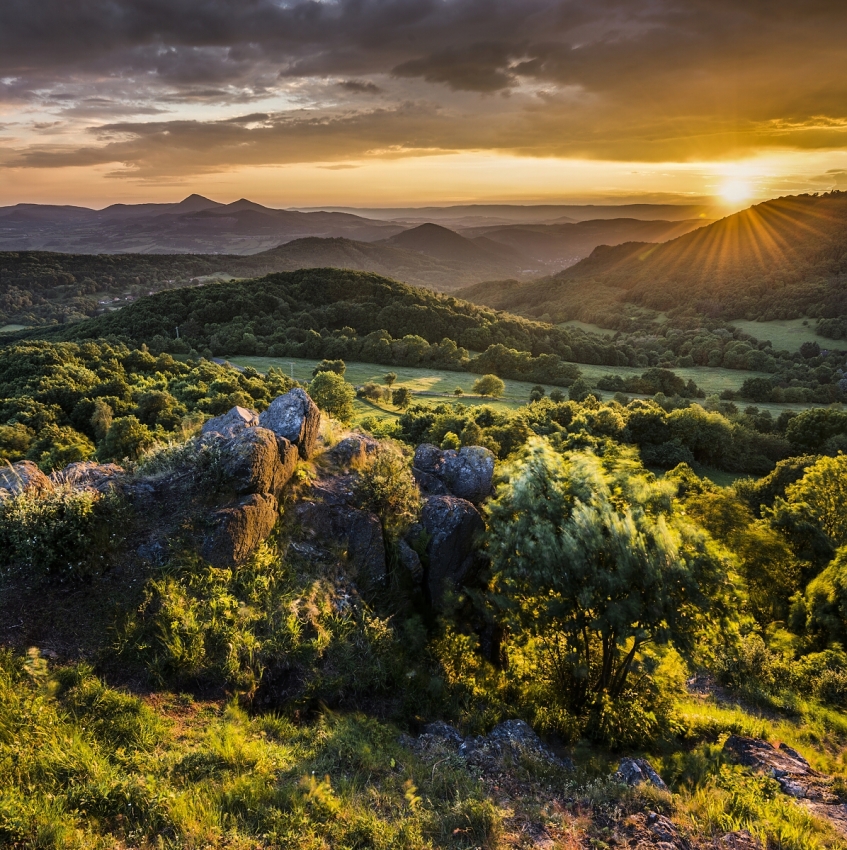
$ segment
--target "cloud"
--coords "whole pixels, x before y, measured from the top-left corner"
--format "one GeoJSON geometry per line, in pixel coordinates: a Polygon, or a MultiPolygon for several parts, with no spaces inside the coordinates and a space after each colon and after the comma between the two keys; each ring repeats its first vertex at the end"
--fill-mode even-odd
{"type": "Polygon", "coordinates": [[[337,85],[345,91],[357,94],[378,94],[384,90],[371,81],[366,81],[351,79],[340,81],[337,85]]]}
{"type": "Polygon", "coordinates": [[[19,167],[49,167],[70,162],[119,162],[133,174],[162,176],[250,163],[332,162],[365,157],[415,155],[431,151],[488,150],[531,156],[568,156],[651,161],[731,158],[773,148],[814,149],[843,148],[847,139],[847,51],[843,47],[847,8],[841,0],[580,0],[96,0],[6,0],[0,7],[0,103],[47,123],[63,115],[91,122],[87,141],[70,135],[58,148],[35,141],[18,149],[12,160],[19,167]],[[153,116],[165,108],[177,119],[113,123],[116,116],[153,116]],[[228,113],[242,104],[269,117],[249,120],[228,113]],[[379,94],[380,110],[362,108],[379,94]]]}

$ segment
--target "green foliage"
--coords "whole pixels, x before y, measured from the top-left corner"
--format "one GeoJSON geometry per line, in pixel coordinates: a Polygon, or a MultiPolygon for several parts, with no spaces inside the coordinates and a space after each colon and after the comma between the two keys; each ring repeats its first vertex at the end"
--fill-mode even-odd
{"type": "Polygon", "coordinates": [[[163,695],[148,703],[103,685],[83,666],[50,672],[36,653],[24,664],[5,653],[0,662],[0,758],[5,766],[0,799],[0,840],[7,846],[70,847],[142,846],[254,846],[265,843],[288,850],[363,847],[422,850],[436,846],[450,850],[495,845],[502,818],[474,777],[448,762],[436,770],[397,743],[397,730],[361,715],[324,714],[309,724],[294,724],[274,714],[249,717],[235,706],[218,703],[193,704],[192,700],[163,695]]]}
{"type": "Polygon", "coordinates": [[[346,365],[343,360],[339,359],[332,360],[324,359],[315,367],[312,373],[313,377],[317,376],[321,372],[333,372],[343,377],[346,371],[346,365]]]}
{"type": "Polygon", "coordinates": [[[42,494],[29,490],[0,502],[0,567],[7,577],[14,574],[37,578],[47,576],[59,581],[78,581],[103,568],[120,532],[120,503],[116,496],[103,497],[92,491],[59,487],[42,494]]]}
{"type": "Polygon", "coordinates": [[[392,405],[401,409],[405,409],[409,407],[412,401],[412,393],[410,389],[406,387],[400,387],[392,392],[392,405]]]}
{"type": "Polygon", "coordinates": [[[355,398],[355,390],[340,375],[333,371],[319,371],[309,385],[309,393],[319,408],[332,417],[347,424],[353,417],[353,402],[355,398]]]}
{"type": "Polygon", "coordinates": [[[683,652],[691,652],[701,631],[713,618],[726,614],[726,567],[706,537],[673,509],[669,487],[653,480],[625,458],[605,464],[586,452],[561,458],[543,440],[532,440],[523,456],[510,465],[493,501],[486,508],[489,525],[486,545],[493,564],[493,603],[501,608],[514,633],[536,645],[544,675],[554,683],[560,702],[577,715],[602,713],[602,699],[620,700],[645,646],[671,644],[683,652]]]}
{"type": "Polygon", "coordinates": [[[154,445],[155,437],[148,427],[140,422],[135,416],[131,415],[114,421],[105,436],[99,454],[101,460],[124,460],[137,461],[144,452],[154,445]]]}
{"type": "Polygon", "coordinates": [[[847,455],[839,455],[835,457],[823,457],[807,468],[802,478],[786,488],[786,495],[789,502],[808,504],[811,514],[836,547],[847,545],[847,455]]]}
{"type": "Polygon", "coordinates": [[[385,384],[390,388],[397,379],[397,373],[392,371],[385,374],[384,379],[385,384]]]}
{"type": "Polygon", "coordinates": [[[487,374],[476,381],[473,385],[472,391],[479,395],[497,397],[501,396],[505,390],[505,383],[494,374],[487,374]]]}
{"type": "Polygon", "coordinates": [[[356,503],[377,515],[385,532],[395,537],[417,519],[421,504],[420,493],[412,475],[409,461],[398,445],[390,442],[381,442],[376,450],[368,454],[355,468],[358,474],[355,485],[356,503]]]}

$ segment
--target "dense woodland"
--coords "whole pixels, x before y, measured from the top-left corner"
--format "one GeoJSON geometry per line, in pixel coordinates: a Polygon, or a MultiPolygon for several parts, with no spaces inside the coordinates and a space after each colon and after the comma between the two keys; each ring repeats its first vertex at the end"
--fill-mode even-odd
{"type": "Polygon", "coordinates": [[[709,366],[763,372],[744,387],[740,397],[756,401],[831,403],[844,399],[844,352],[811,346],[797,352],[778,351],[737,330],[694,321],[684,327],[648,322],[642,328],[610,337],[523,319],[366,273],[325,269],[271,275],[258,281],[233,282],[160,293],[92,321],[30,331],[18,336],[66,340],[113,338],[134,346],[147,345],[151,351],[222,358],[239,354],[284,357],[337,358],[356,361],[494,373],[504,377],[568,386],[578,375],[577,363],[645,367],[709,366]]]}

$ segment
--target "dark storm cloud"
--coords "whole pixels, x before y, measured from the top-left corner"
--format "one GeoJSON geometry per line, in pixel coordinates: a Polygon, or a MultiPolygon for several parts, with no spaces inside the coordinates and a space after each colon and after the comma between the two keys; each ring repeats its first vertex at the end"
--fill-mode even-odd
{"type": "Polygon", "coordinates": [[[0,101],[94,116],[143,115],[166,106],[178,114],[182,106],[248,103],[285,95],[301,105],[311,98],[309,115],[269,113],[260,127],[253,120],[113,124],[97,142],[72,151],[40,147],[20,150],[14,161],[21,165],[62,164],[75,159],[125,163],[137,173],[216,167],[254,162],[310,161],[433,150],[494,150],[541,156],[580,156],[656,160],[734,156],[765,147],[810,148],[842,147],[847,133],[847,6],[840,0],[528,0],[84,0],[6,0],[0,6],[0,101]],[[376,93],[386,109],[370,110],[366,98],[376,93]]]}

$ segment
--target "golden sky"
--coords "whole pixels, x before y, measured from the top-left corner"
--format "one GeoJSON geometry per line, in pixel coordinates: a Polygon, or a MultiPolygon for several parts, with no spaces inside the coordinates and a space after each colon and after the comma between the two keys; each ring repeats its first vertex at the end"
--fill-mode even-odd
{"type": "Polygon", "coordinates": [[[325,0],[5,0],[0,6],[0,204],[47,202],[102,206],[112,202],[173,201],[195,191],[225,202],[245,196],[271,206],[432,204],[482,201],[541,202],[678,201],[715,198],[732,208],[766,197],[847,186],[847,3],[824,0],[325,0]]]}

